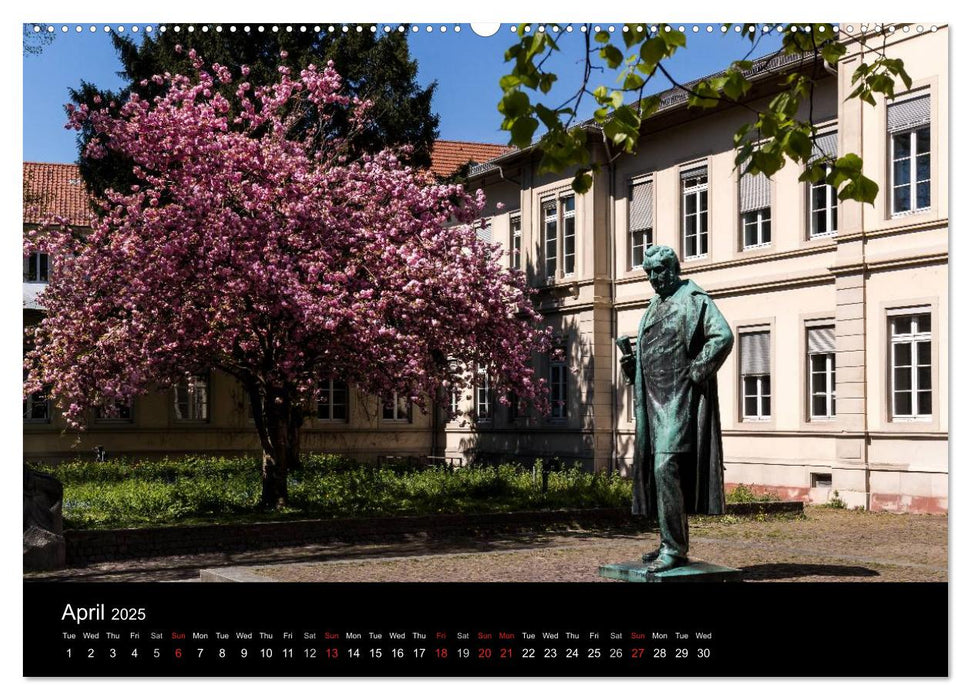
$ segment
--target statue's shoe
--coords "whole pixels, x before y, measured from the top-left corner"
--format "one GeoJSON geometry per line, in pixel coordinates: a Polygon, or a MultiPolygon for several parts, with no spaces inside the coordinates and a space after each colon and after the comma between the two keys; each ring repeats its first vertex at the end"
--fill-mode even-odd
{"type": "Polygon", "coordinates": [[[687,557],[683,557],[665,554],[660,556],[649,565],[647,570],[651,573],[658,573],[680,567],[686,565],[688,561],[687,557]]]}
{"type": "Polygon", "coordinates": [[[660,555],[660,546],[654,550],[650,552],[646,553],[642,555],[642,562],[649,563],[655,561],[660,555]]]}

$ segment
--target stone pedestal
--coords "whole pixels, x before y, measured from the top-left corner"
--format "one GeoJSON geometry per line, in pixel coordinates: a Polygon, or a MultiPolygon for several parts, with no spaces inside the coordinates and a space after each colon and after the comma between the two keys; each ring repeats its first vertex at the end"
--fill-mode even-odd
{"type": "Polygon", "coordinates": [[[695,582],[737,582],[742,581],[742,574],[740,570],[698,560],[690,560],[686,565],[658,573],[648,572],[648,565],[640,561],[634,561],[603,565],[599,567],[598,573],[601,577],[629,582],[668,583],[695,582]]]}

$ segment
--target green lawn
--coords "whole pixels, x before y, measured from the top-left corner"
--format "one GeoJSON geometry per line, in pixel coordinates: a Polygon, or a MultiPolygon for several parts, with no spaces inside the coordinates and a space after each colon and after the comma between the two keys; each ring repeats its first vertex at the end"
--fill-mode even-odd
{"type": "Polygon", "coordinates": [[[61,480],[64,486],[64,519],[66,528],[89,529],[187,524],[206,522],[244,522],[272,519],[347,517],[495,512],[569,508],[629,507],[631,495],[630,482],[618,476],[593,475],[575,467],[549,473],[548,488],[544,493],[541,479],[531,470],[512,465],[452,470],[376,468],[331,455],[306,455],[302,467],[289,475],[290,507],[270,514],[257,509],[261,489],[259,470],[253,457],[227,458],[192,457],[178,460],[144,461],[113,460],[103,463],[80,461],[37,467],[61,480]]]}

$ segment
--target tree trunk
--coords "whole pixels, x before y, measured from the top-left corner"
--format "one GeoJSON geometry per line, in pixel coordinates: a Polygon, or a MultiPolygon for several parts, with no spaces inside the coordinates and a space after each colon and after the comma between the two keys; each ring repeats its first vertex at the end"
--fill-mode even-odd
{"type": "Polygon", "coordinates": [[[290,471],[300,466],[300,433],[303,420],[302,409],[288,392],[255,387],[249,389],[254,416],[254,420],[262,447],[261,473],[262,477],[262,492],[260,506],[264,509],[277,509],[286,507],[288,500],[287,478],[290,471]]]}

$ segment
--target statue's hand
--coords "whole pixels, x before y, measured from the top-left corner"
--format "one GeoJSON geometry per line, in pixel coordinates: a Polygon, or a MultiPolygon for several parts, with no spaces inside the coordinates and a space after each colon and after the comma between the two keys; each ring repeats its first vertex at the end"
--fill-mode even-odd
{"type": "Polygon", "coordinates": [[[704,383],[707,379],[703,371],[702,367],[700,367],[698,363],[694,363],[689,368],[689,377],[694,384],[699,385],[704,383]]]}

